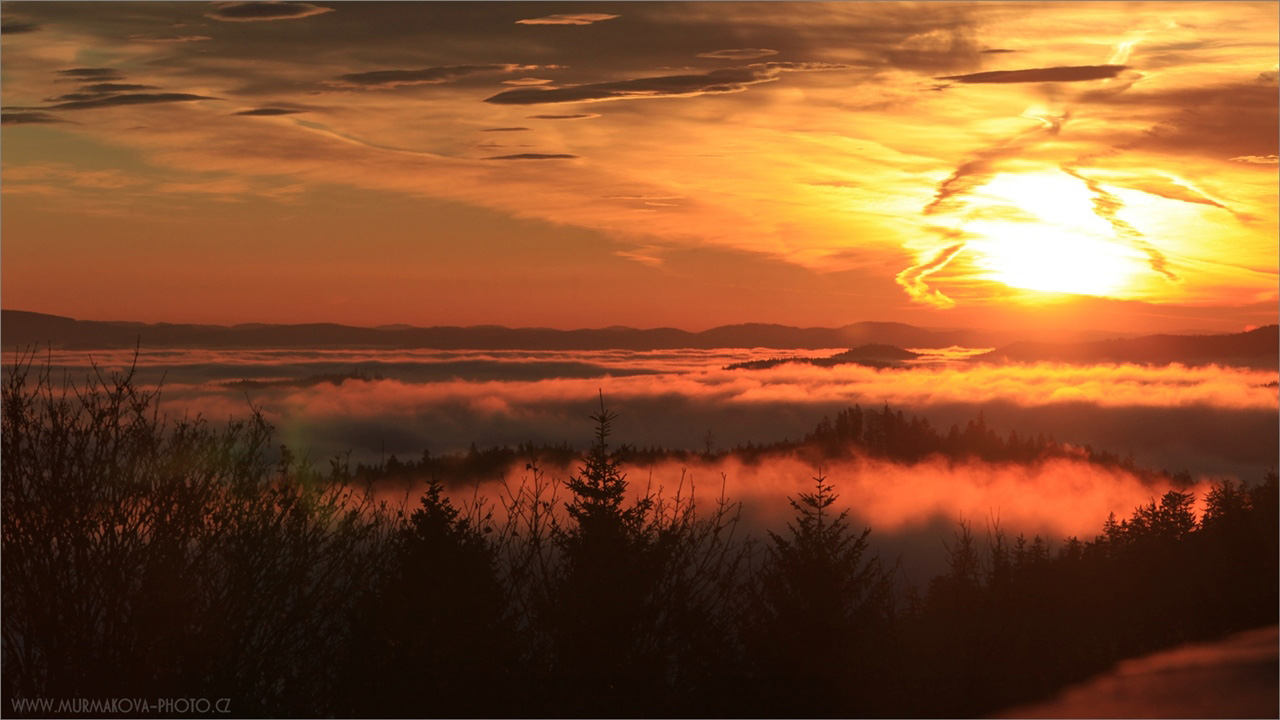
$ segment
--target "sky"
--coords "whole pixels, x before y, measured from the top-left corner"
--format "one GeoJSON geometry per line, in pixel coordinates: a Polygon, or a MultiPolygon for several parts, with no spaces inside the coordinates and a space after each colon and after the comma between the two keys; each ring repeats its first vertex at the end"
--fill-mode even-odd
{"type": "Polygon", "coordinates": [[[1277,71],[1280,6],[1275,3],[282,3],[16,3],[3,3],[0,300],[4,307],[93,319],[157,322],[338,322],[357,325],[671,326],[694,330],[743,321],[826,327],[875,319],[941,327],[1105,329],[1121,332],[1234,331],[1276,321],[1278,259],[1277,71]]]}

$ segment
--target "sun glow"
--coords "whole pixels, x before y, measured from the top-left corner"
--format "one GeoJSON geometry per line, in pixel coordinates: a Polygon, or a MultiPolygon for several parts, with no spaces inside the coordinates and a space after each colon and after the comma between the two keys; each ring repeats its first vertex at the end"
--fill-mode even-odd
{"type": "Polygon", "coordinates": [[[1094,211],[1094,195],[1082,180],[1062,172],[1001,173],[974,195],[977,203],[964,230],[975,238],[968,244],[975,262],[986,279],[1016,288],[1039,292],[1102,296],[1121,296],[1131,291],[1146,267],[1139,251],[1130,245],[1116,240],[1114,227],[1094,211]]]}
{"type": "Polygon", "coordinates": [[[976,257],[976,264],[985,269],[987,278],[1012,287],[1042,292],[1110,296],[1122,294],[1143,266],[1130,248],[1092,236],[1043,225],[1027,223],[983,223],[981,229],[976,222],[971,228],[981,236],[970,245],[976,257]]]}

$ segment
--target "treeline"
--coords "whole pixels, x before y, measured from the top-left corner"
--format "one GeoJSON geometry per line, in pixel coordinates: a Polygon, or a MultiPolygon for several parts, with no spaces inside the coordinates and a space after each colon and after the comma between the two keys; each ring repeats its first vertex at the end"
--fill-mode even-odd
{"type": "MultiPolygon", "coordinates": [[[[934,428],[927,417],[908,415],[885,404],[878,410],[864,410],[859,404],[836,412],[834,419],[824,415],[815,428],[798,441],[786,440],[764,443],[749,442],[715,451],[710,433],[704,440],[703,451],[623,444],[615,450],[620,462],[642,466],[668,461],[710,461],[731,457],[753,464],[776,456],[797,454],[819,465],[831,460],[859,455],[913,464],[934,455],[953,460],[977,459],[994,463],[1028,463],[1048,458],[1068,457],[1123,470],[1145,479],[1170,478],[1189,485],[1191,477],[1183,472],[1174,475],[1137,466],[1132,457],[1059,442],[1053,436],[1022,434],[1013,429],[1005,436],[988,426],[982,412],[962,426],[956,422],[945,434],[934,428]]],[[[439,479],[452,485],[502,478],[511,467],[531,462],[553,468],[566,468],[581,460],[584,454],[565,442],[555,445],[526,442],[514,447],[496,446],[480,449],[473,442],[467,452],[433,454],[426,448],[417,459],[401,459],[393,454],[377,463],[356,463],[354,477],[362,481],[439,479]]]]}
{"type": "Polygon", "coordinates": [[[456,504],[433,482],[412,510],[376,503],[339,458],[323,472],[298,463],[287,449],[274,461],[272,429],[257,416],[219,429],[193,418],[166,423],[128,375],[72,387],[22,365],[6,377],[3,393],[2,681],[7,713],[21,715],[14,698],[230,698],[234,716],[973,716],[1020,703],[1147,649],[1277,621],[1277,478],[1244,487],[1222,481],[1207,495],[1204,517],[1194,517],[1190,495],[1173,491],[1121,520],[1109,518],[1093,540],[1012,539],[992,527],[981,540],[965,525],[948,544],[949,572],[922,587],[897,592],[892,565],[869,552],[869,530],[852,527],[831,484],[823,478],[792,500],[792,522],[762,538],[743,537],[737,505],[726,499],[632,491],[611,445],[613,415],[600,408],[592,446],[564,484],[549,480],[535,464],[495,502],[456,504]]]}

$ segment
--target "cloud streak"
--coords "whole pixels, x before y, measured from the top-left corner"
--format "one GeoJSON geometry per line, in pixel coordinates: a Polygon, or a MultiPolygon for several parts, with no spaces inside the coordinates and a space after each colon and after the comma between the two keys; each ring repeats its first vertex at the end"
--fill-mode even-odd
{"type": "Polygon", "coordinates": [[[932,200],[923,210],[925,216],[941,212],[952,211],[958,208],[955,198],[962,197],[990,181],[996,172],[996,165],[999,160],[1017,155],[1027,147],[1045,138],[1057,135],[1069,116],[1065,114],[1055,117],[1039,117],[1040,126],[1022,132],[968,155],[945,180],[940,183],[932,200]]]}
{"type": "Polygon", "coordinates": [[[715,59],[742,60],[756,59],[764,57],[777,55],[779,51],[763,48],[739,48],[735,49],[726,49],[701,53],[697,54],[697,57],[715,59]]]}
{"type": "Polygon", "coordinates": [[[1143,234],[1117,214],[1125,206],[1119,198],[1104,188],[1101,183],[1081,173],[1078,164],[1062,164],[1061,168],[1064,172],[1078,179],[1085,184],[1093,195],[1092,203],[1095,214],[1109,223],[1118,237],[1126,241],[1145,254],[1152,270],[1160,274],[1170,281],[1175,282],[1181,280],[1169,267],[1168,262],[1163,253],[1145,238],[1143,234]]]}
{"type": "Polygon", "coordinates": [[[88,110],[112,107],[187,102],[216,99],[211,97],[186,93],[139,93],[133,94],[111,95],[97,99],[64,102],[51,105],[47,109],[56,110],[88,110]]]}
{"type": "Polygon", "coordinates": [[[1074,82],[1110,79],[1130,68],[1125,65],[1098,65],[1094,66],[1065,66],[1002,71],[992,71],[958,75],[940,76],[938,79],[970,84],[977,83],[994,83],[998,84],[1044,82],[1074,82]]]}
{"type": "Polygon", "coordinates": [[[794,63],[772,62],[737,68],[727,68],[699,74],[670,75],[551,88],[524,88],[505,91],[487,98],[485,102],[502,105],[523,105],[673,97],[688,97],[709,94],[734,93],[744,91],[748,86],[779,80],[781,72],[796,71],[817,71],[850,69],[850,65],[830,63],[794,63]]]}
{"type": "Polygon", "coordinates": [[[581,157],[573,154],[555,153],[520,153],[505,155],[488,157],[487,160],[546,160],[569,159],[576,159],[581,157]]]}
{"type": "Polygon", "coordinates": [[[339,86],[355,88],[391,88],[403,86],[446,83],[456,79],[470,75],[488,73],[525,71],[539,69],[540,66],[509,64],[487,64],[483,65],[460,65],[429,67],[412,70],[385,70],[343,74],[332,83],[339,86]]]}
{"type": "Polygon", "coordinates": [[[58,75],[64,78],[71,78],[80,80],[95,81],[109,81],[122,79],[123,75],[118,70],[110,68],[93,68],[83,67],[57,71],[58,75]]]}
{"type": "Polygon", "coordinates": [[[515,24],[532,25],[589,25],[620,17],[619,15],[600,13],[569,13],[565,14],[557,14],[541,17],[517,20],[515,24]]]}
{"type": "Polygon", "coordinates": [[[241,2],[221,3],[213,10],[205,14],[205,17],[226,22],[252,22],[300,19],[334,11],[333,8],[319,6],[306,2],[281,2],[264,1],[260,2],[241,2]]]}
{"type": "Polygon", "coordinates": [[[17,112],[6,112],[0,115],[0,123],[5,124],[40,124],[63,123],[68,121],[45,112],[33,111],[21,111],[17,112]]]}
{"type": "Polygon", "coordinates": [[[940,308],[954,307],[955,302],[940,291],[929,287],[925,281],[928,276],[942,269],[966,247],[965,242],[958,242],[943,248],[925,261],[901,271],[895,278],[896,282],[903,287],[913,300],[940,308]]]}
{"type": "Polygon", "coordinates": [[[305,110],[271,107],[265,107],[241,111],[234,113],[234,115],[243,116],[257,116],[261,117],[270,116],[278,116],[296,114],[307,112],[305,110]]]}
{"type": "Polygon", "coordinates": [[[575,114],[548,114],[534,115],[526,116],[530,119],[553,120],[571,120],[588,119],[602,117],[597,113],[579,113],[575,114]]]}

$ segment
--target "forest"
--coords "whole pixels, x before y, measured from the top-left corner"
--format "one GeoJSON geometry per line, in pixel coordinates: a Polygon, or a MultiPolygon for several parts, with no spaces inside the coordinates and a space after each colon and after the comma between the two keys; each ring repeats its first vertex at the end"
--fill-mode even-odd
{"type": "MultiPolygon", "coordinates": [[[[736,500],[635,487],[621,469],[623,462],[678,452],[616,443],[613,414],[601,401],[588,448],[506,448],[353,467],[340,455],[317,468],[283,445],[259,411],[221,426],[200,417],[168,417],[128,370],[73,383],[27,357],[8,370],[3,387],[2,645],[0,654],[5,713],[23,715],[14,698],[228,697],[233,716],[973,717],[1036,700],[1131,656],[1277,621],[1277,476],[1214,482],[1202,499],[1178,489],[1103,519],[1093,537],[1029,538],[960,523],[943,543],[948,571],[919,586],[897,582],[893,560],[870,552],[871,529],[853,525],[848,510],[859,502],[816,469],[809,489],[790,498],[791,521],[759,535],[745,529],[736,500]],[[525,471],[496,497],[457,501],[452,486],[523,458],[525,471]],[[376,499],[373,486],[389,477],[420,477],[424,491],[405,507],[376,499]],[[559,461],[574,468],[562,482],[542,467],[559,461]]],[[[854,453],[911,461],[935,454],[1012,462],[1082,451],[1095,463],[1133,464],[1113,454],[1068,447],[1050,438],[996,434],[979,418],[945,432],[886,407],[842,410],[802,440],[721,451],[742,453],[803,452],[816,459],[854,453]]]]}

